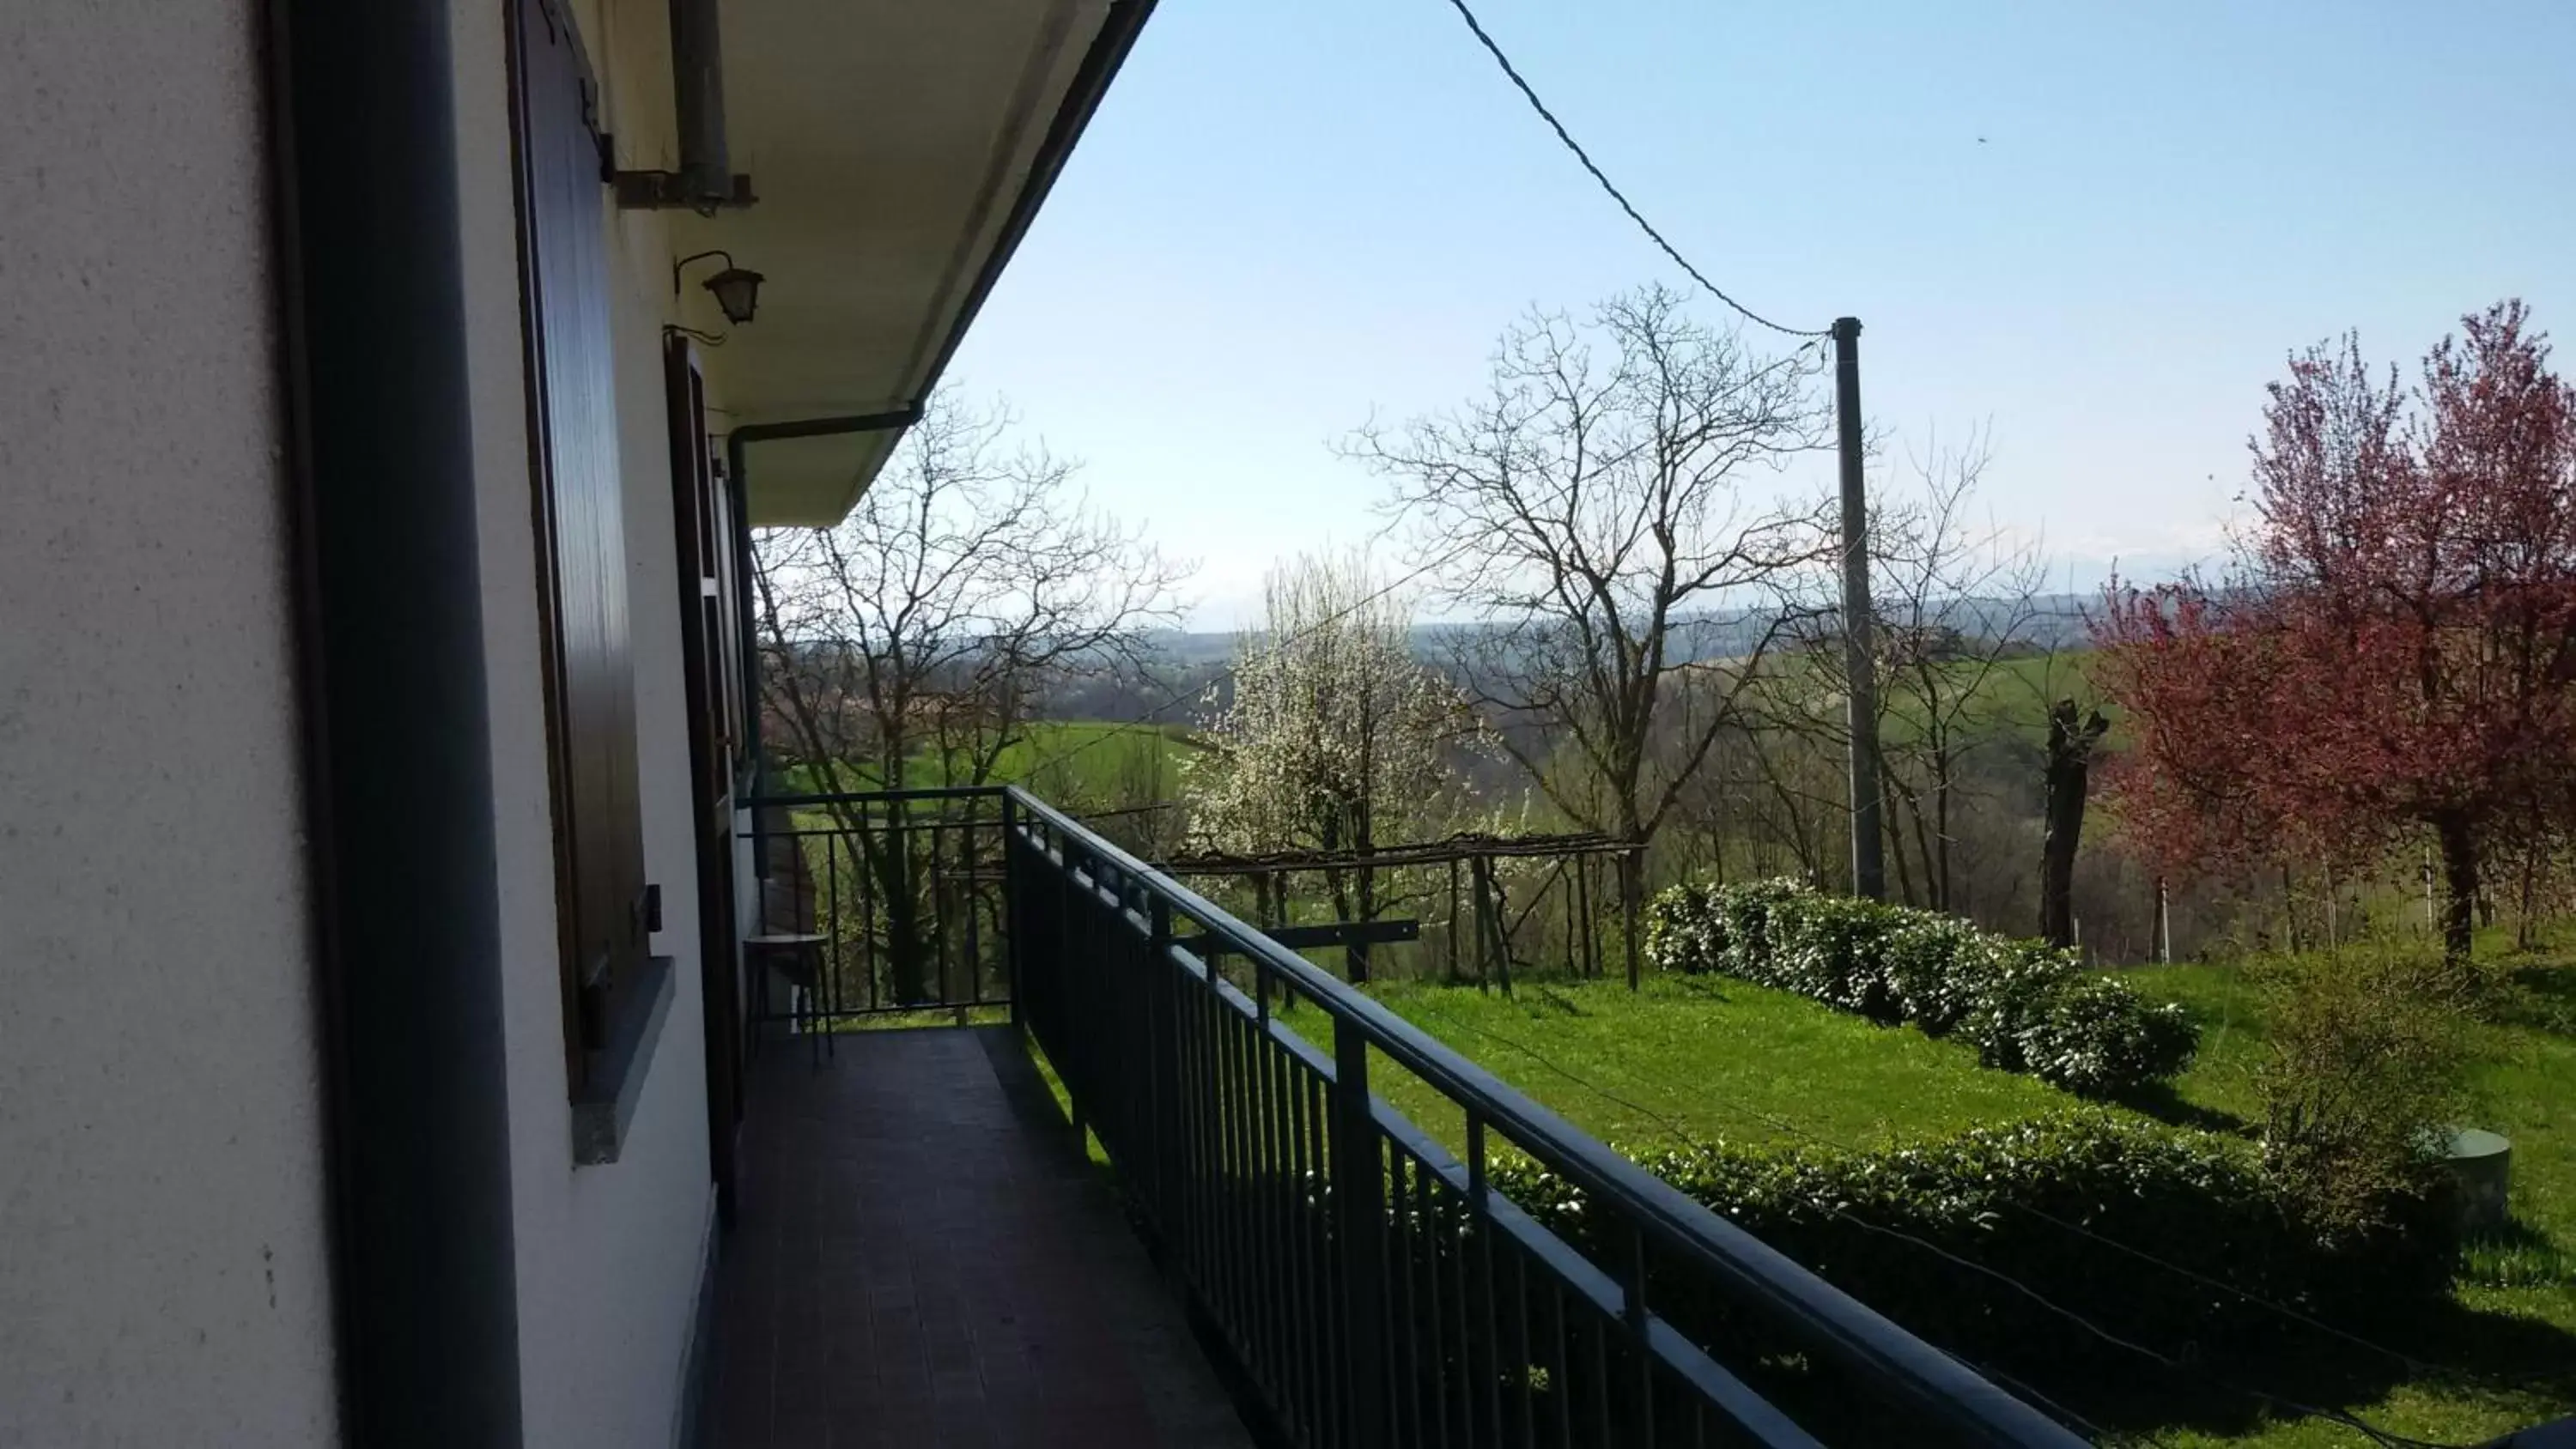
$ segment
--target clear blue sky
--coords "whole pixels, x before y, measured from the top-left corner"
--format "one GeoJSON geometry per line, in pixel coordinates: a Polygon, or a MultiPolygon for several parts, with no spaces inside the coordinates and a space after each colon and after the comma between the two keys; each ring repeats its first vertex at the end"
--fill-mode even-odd
{"type": "MultiPolygon", "coordinates": [[[[2373,356],[2411,362],[2463,312],[2509,294],[2529,299],[2576,371],[2576,0],[2176,0],[1999,4],[1999,0],[1482,0],[1484,22],[1600,163],[1700,268],[1759,311],[1807,325],[1862,317],[1866,409],[1897,445],[1990,422],[1996,451],[1985,494],[1997,519],[2036,531],[2088,586],[2113,558],[2154,571],[2215,552],[2267,382],[2291,349],[2354,327],[2373,356]]],[[[1198,625],[1233,627],[1275,556],[1365,536],[1379,485],[1327,446],[1376,412],[1399,418],[1469,396],[1497,332],[1530,303],[1573,308],[1651,278],[1684,283],[1555,143],[1442,0],[1165,0],[952,372],[972,395],[1007,397],[1053,450],[1080,458],[1093,497],[1200,563],[1198,625]]]]}

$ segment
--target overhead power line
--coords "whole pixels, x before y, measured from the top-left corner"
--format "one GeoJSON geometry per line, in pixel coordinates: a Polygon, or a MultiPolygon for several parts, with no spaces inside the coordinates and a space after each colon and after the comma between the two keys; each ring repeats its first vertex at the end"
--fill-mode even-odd
{"type": "MultiPolygon", "coordinates": [[[[1794,328],[1751,310],[1713,282],[1665,237],[1611,180],[1538,95],[1463,0],[1449,0],[1467,27],[1537,114],[1605,192],[1656,247],[1697,284],[1743,318],[1787,337],[1824,340],[1834,335],[1832,328],[1794,328]]],[[[1196,690],[1178,694],[1137,719],[1034,764],[1028,773],[1067,760],[1090,748],[1151,724],[1233,674],[1235,666],[1229,665],[1196,690]]],[[[1336,614],[1316,622],[1307,632],[1320,630],[1429,573],[1464,551],[1462,547],[1415,569],[1336,614]]],[[[1801,346],[1789,357],[1780,359],[1754,378],[1801,363],[1809,347],[1801,346]]],[[[1303,636],[1284,635],[1280,644],[1303,636]]]]}
{"type": "Polygon", "coordinates": [[[1829,337],[1831,329],[1802,329],[1785,325],[1753,311],[1720,288],[1688,260],[1639,210],[1606,174],[1543,101],[1463,0],[1449,0],[1475,37],[1533,109],[1613,201],[1666,256],[1699,285],[1745,319],[1783,335],[1802,338],[1829,337]]]}

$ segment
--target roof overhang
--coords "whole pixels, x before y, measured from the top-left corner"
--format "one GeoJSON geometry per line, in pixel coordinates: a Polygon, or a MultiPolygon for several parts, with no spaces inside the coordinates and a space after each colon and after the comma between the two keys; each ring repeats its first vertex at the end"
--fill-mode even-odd
{"type": "Polygon", "coordinates": [[[671,239],[680,253],[718,247],[766,277],[755,322],[735,328],[704,363],[731,426],[762,446],[746,453],[747,515],[753,525],[831,525],[848,514],[926,397],[1040,206],[1152,7],[1146,0],[731,0],[721,15],[728,142],[734,168],[751,175],[758,203],[709,218],[675,214],[671,239]]]}

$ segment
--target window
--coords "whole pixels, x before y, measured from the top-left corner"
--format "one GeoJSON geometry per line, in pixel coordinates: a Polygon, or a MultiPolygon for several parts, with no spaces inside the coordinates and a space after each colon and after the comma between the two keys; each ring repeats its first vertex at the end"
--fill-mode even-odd
{"type": "MultiPolygon", "coordinates": [[[[682,568],[683,650],[690,706],[694,713],[692,745],[699,775],[697,803],[703,807],[729,799],[747,746],[742,713],[741,645],[735,513],[707,427],[705,383],[689,338],[674,334],[667,339],[666,384],[671,425],[675,523],[682,568]]],[[[730,809],[720,812],[723,828],[730,831],[730,809]]]]}
{"type": "Polygon", "coordinates": [[[624,1021],[636,1005],[647,962],[647,902],[639,806],[623,504],[615,400],[602,178],[593,81],[571,24],[546,0],[522,0],[517,7],[514,97],[520,213],[521,272],[546,692],[568,1070],[576,1098],[597,1091],[624,1021]]]}

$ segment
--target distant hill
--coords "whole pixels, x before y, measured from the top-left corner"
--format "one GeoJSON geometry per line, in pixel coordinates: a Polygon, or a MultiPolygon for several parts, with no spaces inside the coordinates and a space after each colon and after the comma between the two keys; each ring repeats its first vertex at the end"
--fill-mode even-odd
{"type": "MultiPolygon", "coordinates": [[[[1686,652],[1681,662],[1737,657],[1753,650],[1777,617],[1773,610],[1749,610],[1698,616],[1676,631],[1676,639],[1686,652]]],[[[2031,602],[2037,618],[2024,629],[2030,643],[2042,650],[2081,649],[2089,643],[2083,613],[2093,603],[2090,595],[2069,594],[2042,595],[2031,602]]],[[[1149,635],[1148,642],[1165,664],[1183,669],[1223,664],[1234,656],[1240,635],[1232,631],[1169,631],[1149,635]]],[[[2011,600],[1963,599],[1955,622],[1963,634],[1986,637],[2001,628],[2016,606],[2011,600]]],[[[1430,660],[1440,656],[1443,642],[1460,632],[1493,627],[1473,623],[1423,623],[1412,628],[1415,654],[1430,660]]]]}

